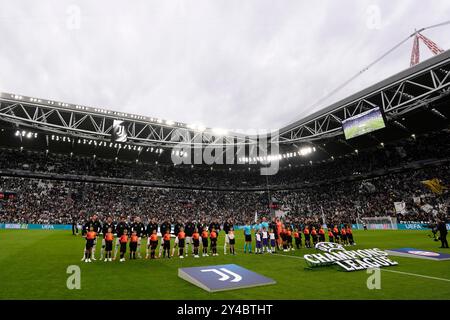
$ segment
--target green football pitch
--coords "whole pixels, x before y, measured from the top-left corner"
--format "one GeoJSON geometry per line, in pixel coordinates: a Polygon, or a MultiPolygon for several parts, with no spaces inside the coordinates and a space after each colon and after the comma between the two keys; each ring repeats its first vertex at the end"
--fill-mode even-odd
{"type": "MultiPolygon", "coordinates": [[[[218,257],[204,257],[196,259],[190,256],[184,259],[128,260],[124,263],[96,261],[92,263],[80,262],[85,241],[79,236],[73,236],[69,231],[0,230],[0,299],[215,299],[450,299],[450,261],[437,261],[399,257],[390,257],[400,265],[382,269],[381,274],[381,289],[367,289],[367,280],[370,275],[366,271],[344,272],[333,266],[309,269],[301,256],[315,249],[302,249],[286,253],[257,255],[244,254],[241,233],[237,237],[237,256],[223,255],[223,232],[220,237],[218,257]],[[179,278],[177,272],[180,267],[203,266],[233,263],[276,280],[275,285],[213,293],[207,292],[179,278]],[[68,290],[66,284],[68,276],[67,269],[71,265],[78,265],[81,270],[81,290],[68,290]]],[[[376,247],[383,249],[408,247],[450,253],[447,249],[439,249],[439,244],[428,237],[429,231],[386,231],[370,230],[354,232],[357,245],[351,249],[376,247]]],[[[97,259],[101,248],[97,246],[97,259]]]]}

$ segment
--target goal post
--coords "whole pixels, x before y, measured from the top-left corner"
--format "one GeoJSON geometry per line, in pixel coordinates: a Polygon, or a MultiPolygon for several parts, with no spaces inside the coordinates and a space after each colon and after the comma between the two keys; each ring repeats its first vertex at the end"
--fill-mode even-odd
{"type": "Polygon", "coordinates": [[[360,219],[366,224],[368,229],[381,229],[396,230],[398,229],[397,224],[397,217],[384,216],[382,217],[364,217],[360,219]]]}

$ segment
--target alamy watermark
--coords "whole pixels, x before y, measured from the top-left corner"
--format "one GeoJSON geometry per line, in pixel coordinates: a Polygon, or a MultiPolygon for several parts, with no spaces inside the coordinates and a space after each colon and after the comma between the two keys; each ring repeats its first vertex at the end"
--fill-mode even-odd
{"type": "Polygon", "coordinates": [[[369,29],[373,30],[377,30],[381,29],[382,26],[381,9],[378,5],[375,4],[369,5],[366,10],[366,27],[369,29]]]}
{"type": "Polygon", "coordinates": [[[75,265],[69,265],[66,270],[66,273],[70,275],[69,276],[66,281],[66,285],[67,289],[72,290],[80,290],[81,288],[81,270],[79,266],[75,265]]]}
{"type": "Polygon", "coordinates": [[[373,290],[375,289],[380,290],[381,288],[381,269],[379,268],[369,268],[365,271],[370,275],[367,279],[366,283],[367,287],[369,290],[373,290]]]}
{"type": "Polygon", "coordinates": [[[67,15],[66,20],[66,25],[67,29],[72,30],[77,30],[81,28],[81,9],[79,6],[72,4],[67,7],[66,12],[67,15]]]}
{"type": "Polygon", "coordinates": [[[251,134],[236,130],[231,135],[223,132],[219,134],[209,131],[196,132],[192,136],[192,132],[182,128],[173,130],[170,137],[172,142],[176,142],[171,152],[171,159],[174,165],[188,164],[193,165],[205,164],[208,165],[244,164],[253,165],[260,164],[260,175],[275,175],[279,169],[279,162],[282,158],[279,146],[279,134],[278,130],[259,132],[251,134]]]}

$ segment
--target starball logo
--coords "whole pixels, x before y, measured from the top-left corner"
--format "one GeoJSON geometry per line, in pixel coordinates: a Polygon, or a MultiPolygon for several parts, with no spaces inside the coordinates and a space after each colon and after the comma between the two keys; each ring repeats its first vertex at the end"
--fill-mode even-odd
{"type": "Polygon", "coordinates": [[[316,249],[321,251],[330,252],[328,253],[335,251],[345,251],[345,248],[340,244],[332,242],[320,242],[315,245],[315,247],[316,249]]]}

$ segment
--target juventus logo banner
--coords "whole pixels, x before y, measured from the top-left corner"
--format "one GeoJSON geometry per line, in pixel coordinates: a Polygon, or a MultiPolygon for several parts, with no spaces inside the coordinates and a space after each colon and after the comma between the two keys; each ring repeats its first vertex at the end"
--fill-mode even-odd
{"type": "Polygon", "coordinates": [[[115,142],[126,142],[127,140],[127,135],[125,127],[122,123],[124,122],[120,120],[114,120],[113,124],[112,133],[112,141],[115,142]]]}

